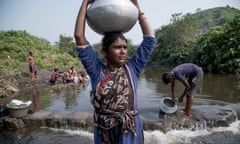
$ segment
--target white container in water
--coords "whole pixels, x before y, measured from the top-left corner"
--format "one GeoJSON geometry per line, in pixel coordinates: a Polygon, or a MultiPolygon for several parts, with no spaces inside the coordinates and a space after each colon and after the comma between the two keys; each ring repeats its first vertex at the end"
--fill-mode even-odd
{"type": "Polygon", "coordinates": [[[91,29],[100,34],[104,34],[106,32],[116,31],[127,32],[134,26],[138,18],[138,11],[137,9],[130,0],[94,0],[87,10],[87,22],[91,29]]]}
{"type": "Polygon", "coordinates": [[[165,113],[168,114],[172,114],[176,112],[177,110],[177,105],[173,100],[172,102],[172,98],[168,97],[163,97],[165,98],[161,98],[160,101],[160,110],[165,113]]]}

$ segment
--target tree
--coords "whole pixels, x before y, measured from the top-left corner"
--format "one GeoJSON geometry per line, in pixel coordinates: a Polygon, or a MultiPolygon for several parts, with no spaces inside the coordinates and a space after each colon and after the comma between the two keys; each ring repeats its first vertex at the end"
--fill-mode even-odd
{"type": "Polygon", "coordinates": [[[199,63],[205,70],[206,71],[214,73],[240,73],[240,14],[234,17],[231,21],[227,22],[224,26],[215,28],[210,30],[199,39],[196,46],[195,51],[195,56],[194,58],[196,63],[199,63]]]}
{"type": "Polygon", "coordinates": [[[175,65],[186,61],[187,60],[191,60],[191,50],[193,49],[187,49],[193,45],[195,41],[195,19],[189,14],[182,16],[180,12],[179,14],[173,14],[171,19],[171,23],[168,25],[164,26],[159,30],[156,31],[156,35],[158,42],[158,44],[154,51],[150,60],[151,63],[166,65],[175,65]]]}
{"type": "Polygon", "coordinates": [[[59,46],[61,52],[65,52],[73,56],[74,57],[78,56],[77,55],[75,51],[75,47],[76,47],[72,37],[60,35],[59,38],[59,43],[56,44],[59,46]]]}

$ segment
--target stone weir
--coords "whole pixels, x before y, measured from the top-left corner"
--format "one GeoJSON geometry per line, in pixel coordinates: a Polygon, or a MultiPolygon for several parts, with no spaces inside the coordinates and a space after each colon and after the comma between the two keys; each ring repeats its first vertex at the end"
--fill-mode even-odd
{"type": "MultiPolygon", "coordinates": [[[[175,113],[170,115],[159,112],[159,118],[154,120],[144,117],[142,117],[143,124],[144,130],[158,130],[166,132],[172,129],[188,129],[193,130],[202,129],[206,129],[214,127],[218,127],[222,126],[224,127],[228,126],[233,122],[239,119],[240,115],[240,105],[216,106],[209,106],[204,105],[198,106],[193,107],[192,112],[192,117],[187,119],[181,117],[181,111],[179,110],[175,113]]],[[[78,129],[85,130],[92,132],[93,130],[93,126],[92,113],[87,112],[83,112],[75,111],[77,112],[69,111],[38,111],[20,118],[15,118],[8,116],[4,116],[0,118],[0,131],[14,131],[25,128],[37,128],[44,127],[69,129],[78,130],[78,129]]]]}

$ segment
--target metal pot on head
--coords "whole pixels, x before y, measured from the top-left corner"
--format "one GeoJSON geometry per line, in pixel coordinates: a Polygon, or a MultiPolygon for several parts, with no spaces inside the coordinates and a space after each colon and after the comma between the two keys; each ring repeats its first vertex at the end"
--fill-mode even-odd
{"type": "Polygon", "coordinates": [[[122,32],[124,33],[129,31],[135,24],[138,18],[138,11],[136,7],[134,6],[130,0],[94,0],[90,5],[87,10],[87,22],[90,28],[96,32],[100,34],[103,34],[107,32],[118,31],[122,32]]]}

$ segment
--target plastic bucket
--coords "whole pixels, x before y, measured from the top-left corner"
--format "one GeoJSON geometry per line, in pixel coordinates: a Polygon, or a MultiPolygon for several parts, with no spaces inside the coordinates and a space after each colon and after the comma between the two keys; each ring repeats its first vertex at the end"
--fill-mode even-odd
{"type": "Polygon", "coordinates": [[[29,106],[24,107],[20,108],[13,108],[7,105],[7,106],[9,109],[9,113],[11,117],[15,117],[18,118],[26,116],[28,112],[28,108],[29,106]]]}
{"type": "Polygon", "coordinates": [[[163,97],[165,98],[160,99],[160,110],[165,113],[170,114],[172,114],[176,112],[177,110],[177,105],[173,100],[172,102],[172,98],[168,97],[163,97]]]}

